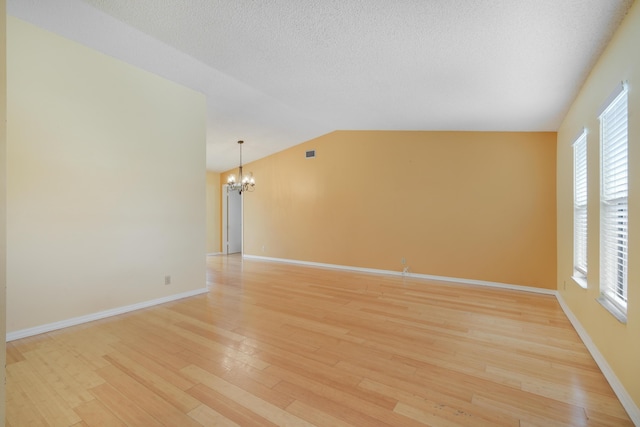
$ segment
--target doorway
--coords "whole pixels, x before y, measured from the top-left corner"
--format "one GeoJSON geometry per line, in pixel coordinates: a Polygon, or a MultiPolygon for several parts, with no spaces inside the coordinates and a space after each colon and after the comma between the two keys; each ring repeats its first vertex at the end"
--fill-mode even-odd
{"type": "Polygon", "coordinates": [[[228,192],[227,185],[223,185],[223,205],[222,210],[223,230],[223,253],[227,254],[242,253],[242,195],[235,191],[228,192]]]}

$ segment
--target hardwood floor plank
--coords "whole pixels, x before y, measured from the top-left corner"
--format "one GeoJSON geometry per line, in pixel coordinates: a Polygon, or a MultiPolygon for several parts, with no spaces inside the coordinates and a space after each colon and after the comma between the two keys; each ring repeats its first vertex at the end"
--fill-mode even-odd
{"type": "Polygon", "coordinates": [[[587,425],[587,419],[585,411],[582,407],[566,404],[525,392],[518,392],[514,390],[478,390],[474,395],[471,403],[488,408],[495,408],[504,412],[517,416],[520,420],[541,425],[558,426],[580,426],[587,425]]]}
{"type": "Polygon", "coordinates": [[[126,424],[130,426],[162,427],[161,423],[118,391],[114,387],[107,383],[93,388],[90,391],[101,403],[113,413],[117,415],[126,424]]]}
{"type": "Polygon", "coordinates": [[[240,347],[241,348],[245,338],[239,339],[240,335],[233,333],[231,334],[235,337],[230,338],[224,334],[222,334],[217,330],[213,330],[210,325],[202,324],[200,322],[180,321],[175,323],[175,326],[191,332],[219,345],[219,348],[225,349],[229,348],[237,351],[240,347]]]}
{"type": "Polygon", "coordinates": [[[87,389],[103,383],[102,379],[94,373],[94,369],[90,364],[77,355],[76,351],[64,347],[60,348],[49,345],[45,345],[36,350],[25,353],[25,359],[32,371],[72,408],[94,399],[87,389]]]}
{"type": "Polygon", "coordinates": [[[154,373],[145,367],[121,353],[117,352],[113,352],[104,357],[113,366],[117,368],[127,376],[136,381],[148,389],[154,394],[162,398],[186,414],[201,403],[190,396],[181,389],[162,377],[154,373]]]}
{"type": "Polygon", "coordinates": [[[291,413],[307,421],[316,426],[331,427],[349,427],[353,424],[349,424],[313,406],[308,405],[300,401],[296,400],[286,407],[287,412],[291,413]]]}
{"type": "MultiPolygon", "coordinates": [[[[181,390],[185,390],[192,387],[195,384],[187,379],[179,373],[179,369],[176,369],[163,362],[164,354],[153,354],[138,347],[123,343],[112,344],[112,348],[119,354],[124,356],[139,366],[143,367],[151,373],[181,390]]],[[[188,364],[186,361],[181,360],[180,369],[188,364]]]]}
{"type": "Polygon", "coordinates": [[[421,397],[400,388],[390,386],[373,381],[366,378],[359,386],[363,389],[377,392],[395,398],[401,406],[396,405],[394,411],[402,413],[403,409],[408,411],[405,415],[410,416],[416,420],[427,415],[419,415],[425,411],[429,414],[436,415],[438,419],[453,418],[456,422],[471,426],[493,426],[518,427],[519,422],[517,418],[474,405],[469,402],[452,397],[430,391],[424,394],[430,398],[421,397]]]}
{"type": "Polygon", "coordinates": [[[187,322],[194,325],[212,332],[231,341],[241,343],[246,338],[242,335],[234,333],[223,325],[220,316],[212,316],[213,312],[210,308],[210,301],[204,297],[187,301],[183,303],[178,303],[165,307],[160,307],[159,313],[171,313],[175,318],[174,323],[187,322]],[[204,313],[198,317],[194,317],[194,311],[204,313]],[[203,318],[207,320],[200,320],[203,318]]]}
{"type": "Polygon", "coordinates": [[[78,358],[78,362],[88,365],[93,369],[104,367],[106,365],[102,356],[110,350],[109,344],[117,342],[117,338],[111,335],[104,326],[108,324],[108,320],[103,319],[88,324],[84,324],[71,327],[69,331],[65,330],[59,330],[53,331],[48,334],[52,337],[52,341],[44,345],[48,346],[65,347],[74,353],[78,358]]]}
{"type": "Polygon", "coordinates": [[[11,378],[12,373],[7,371],[7,387],[11,387],[11,393],[7,393],[6,406],[6,427],[32,426],[36,427],[49,425],[44,417],[38,410],[35,402],[31,400],[18,381],[13,381],[11,378]]]}
{"type": "Polygon", "coordinates": [[[194,326],[180,323],[175,326],[182,329],[181,334],[186,337],[208,348],[224,355],[226,359],[230,359],[240,364],[247,364],[257,369],[263,369],[269,365],[263,361],[244,351],[248,347],[236,342],[232,345],[221,344],[213,338],[216,334],[211,334],[204,329],[194,326]]]}
{"type": "Polygon", "coordinates": [[[84,423],[91,427],[126,427],[126,424],[123,422],[110,411],[100,402],[95,400],[81,404],[75,408],[76,413],[79,415],[84,423]]]}
{"type": "Polygon", "coordinates": [[[634,427],[634,423],[625,416],[613,416],[606,414],[601,413],[595,410],[589,409],[585,410],[588,421],[588,427],[634,427]]]}
{"type": "Polygon", "coordinates": [[[561,373],[554,377],[542,375],[524,370],[524,372],[516,372],[512,369],[496,368],[489,368],[492,371],[511,378],[519,378],[522,384],[521,389],[535,394],[577,406],[594,408],[592,409],[597,412],[610,415],[614,417],[624,417],[626,413],[620,406],[616,397],[611,394],[609,384],[599,384],[600,387],[591,386],[587,380],[582,383],[580,389],[576,389],[572,382],[573,376],[567,376],[567,382],[559,382],[558,379],[561,373]]]}
{"type": "Polygon", "coordinates": [[[51,384],[47,383],[45,378],[41,378],[33,371],[27,362],[18,362],[7,367],[7,388],[11,390],[15,384],[29,400],[23,400],[23,404],[30,403],[35,410],[46,420],[47,425],[56,426],[66,426],[81,421],[81,419],[61,396],[57,394],[56,390],[51,384]]]}
{"type": "Polygon", "coordinates": [[[148,335],[140,333],[133,328],[129,328],[121,327],[117,333],[119,338],[119,342],[111,344],[111,348],[121,348],[117,346],[125,346],[131,350],[153,360],[166,369],[173,372],[177,372],[184,367],[189,363],[177,356],[180,349],[173,346],[167,348],[166,341],[158,342],[154,341],[154,337],[148,337],[148,335]]]}
{"type": "Polygon", "coordinates": [[[295,355],[284,351],[276,351],[269,350],[264,352],[259,356],[271,365],[265,369],[265,372],[270,373],[274,371],[270,367],[275,365],[288,371],[297,373],[301,375],[316,378],[321,378],[329,382],[346,386],[355,386],[360,382],[362,378],[348,371],[318,362],[308,357],[304,354],[295,355]]]}
{"type": "Polygon", "coordinates": [[[241,427],[240,425],[230,420],[209,407],[205,405],[200,405],[191,411],[187,414],[202,425],[205,426],[236,427],[241,427]]]}
{"type": "Polygon", "coordinates": [[[459,419],[453,420],[449,417],[445,418],[441,417],[439,411],[427,410],[420,409],[399,401],[394,410],[397,413],[405,416],[423,424],[444,427],[462,427],[472,425],[480,425],[476,423],[470,424],[470,420],[467,419],[467,414],[463,412],[457,413],[454,412],[459,419]]]}
{"type": "Polygon", "coordinates": [[[181,370],[185,373],[215,391],[240,404],[249,410],[256,413],[275,424],[284,427],[312,427],[311,424],[296,416],[287,412],[268,402],[259,398],[239,387],[232,384],[225,380],[195,366],[189,366],[181,370]]]}
{"type": "Polygon", "coordinates": [[[11,341],[6,344],[6,364],[9,365],[24,360],[24,357],[19,349],[11,341]]]}
{"type": "Polygon", "coordinates": [[[203,384],[198,384],[188,391],[192,396],[200,401],[209,408],[235,423],[243,427],[279,427],[267,419],[255,413],[233,399],[226,396],[214,390],[203,384]]]}
{"type": "Polygon", "coordinates": [[[200,425],[196,421],[189,417],[182,411],[172,405],[160,396],[138,382],[124,372],[112,365],[101,369],[98,372],[109,384],[137,406],[141,408],[166,426],[183,426],[187,427],[200,425]]]}
{"type": "MultiPolygon", "coordinates": [[[[307,390],[311,392],[315,395],[347,407],[353,410],[367,415],[378,420],[382,423],[393,426],[400,425],[407,426],[418,425],[407,418],[393,412],[393,409],[398,401],[385,396],[363,390],[358,393],[357,387],[346,387],[338,383],[332,383],[319,376],[315,378],[305,376],[276,366],[272,366],[267,370],[276,373],[285,380],[274,387],[274,389],[279,390],[284,386],[284,382],[297,386],[300,390],[307,390]]],[[[294,396],[301,401],[300,393],[294,396]]]]}
{"type": "Polygon", "coordinates": [[[290,405],[294,399],[290,396],[274,392],[273,385],[277,384],[280,380],[250,366],[236,367],[232,369],[225,374],[221,376],[221,378],[264,400],[283,409],[290,405]],[[274,379],[268,382],[272,385],[265,385],[261,380],[266,377],[274,379]],[[255,377],[259,380],[254,380],[255,377]]]}
{"type": "Polygon", "coordinates": [[[285,381],[282,381],[273,388],[277,391],[288,394],[306,405],[314,408],[321,413],[327,413],[341,422],[354,426],[368,426],[391,427],[393,425],[376,418],[373,414],[369,414],[353,407],[337,399],[333,399],[331,396],[321,392],[317,393],[308,387],[302,386],[285,381]]]}
{"type": "MultiPolygon", "coordinates": [[[[205,352],[197,353],[190,350],[184,350],[180,355],[189,363],[186,367],[193,365],[198,367],[218,376],[223,376],[236,367],[237,363],[231,359],[231,361],[220,358],[218,354],[205,352]]],[[[181,374],[186,376],[183,370],[180,370],[181,374]]]]}

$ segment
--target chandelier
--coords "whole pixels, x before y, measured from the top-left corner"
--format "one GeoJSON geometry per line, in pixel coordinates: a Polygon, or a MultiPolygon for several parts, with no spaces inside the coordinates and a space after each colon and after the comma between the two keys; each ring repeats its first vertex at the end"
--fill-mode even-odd
{"type": "Polygon", "coordinates": [[[255,187],[255,181],[252,173],[250,171],[249,175],[243,176],[242,157],[242,145],[245,141],[239,140],[238,142],[240,149],[240,159],[239,172],[238,176],[240,181],[236,183],[236,179],[234,175],[229,175],[227,183],[227,192],[236,191],[240,194],[244,192],[250,192],[254,191],[255,187]]]}

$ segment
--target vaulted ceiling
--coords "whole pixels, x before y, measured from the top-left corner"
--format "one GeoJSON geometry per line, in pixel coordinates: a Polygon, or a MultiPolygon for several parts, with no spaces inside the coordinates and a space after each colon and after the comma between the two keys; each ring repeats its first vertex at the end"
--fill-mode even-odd
{"type": "Polygon", "coordinates": [[[555,131],[589,72],[634,0],[203,0],[7,0],[7,13],[204,93],[208,103],[207,168],[219,172],[238,166],[237,139],[244,139],[244,159],[249,162],[332,131],[349,129],[407,130],[555,131]]]}

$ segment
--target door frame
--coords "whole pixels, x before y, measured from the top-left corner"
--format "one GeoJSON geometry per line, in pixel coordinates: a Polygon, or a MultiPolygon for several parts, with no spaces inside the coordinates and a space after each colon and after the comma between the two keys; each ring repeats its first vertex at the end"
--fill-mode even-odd
{"type": "MultiPolygon", "coordinates": [[[[228,199],[229,195],[228,188],[228,184],[223,184],[222,189],[222,254],[229,255],[228,234],[228,199]]],[[[244,244],[244,219],[244,199],[243,194],[240,194],[240,253],[243,254],[244,244]]]]}

